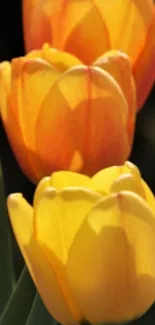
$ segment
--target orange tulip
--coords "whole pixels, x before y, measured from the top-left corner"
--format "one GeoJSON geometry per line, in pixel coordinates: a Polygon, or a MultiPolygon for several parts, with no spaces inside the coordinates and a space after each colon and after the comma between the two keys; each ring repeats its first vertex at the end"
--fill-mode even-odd
{"type": "Polygon", "coordinates": [[[108,52],[91,66],[86,66],[73,55],[50,48],[46,43],[42,50],[33,51],[24,57],[13,59],[11,63],[7,62],[0,63],[0,102],[2,118],[6,132],[17,160],[25,174],[34,182],[56,170],[64,169],[81,172],[91,175],[104,167],[123,163],[129,155],[131,149],[134,127],[136,105],[135,98],[135,89],[128,56],[120,52],[108,52]]]}
{"type": "Polygon", "coordinates": [[[119,49],[126,53],[130,56],[137,89],[137,105],[138,109],[142,106],[155,80],[155,6],[153,0],[117,0],[113,1],[105,0],[86,0],[82,1],[76,0],[46,0],[42,1],[34,0],[23,0],[24,35],[25,39],[26,49],[29,50],[36,48],[40,48],[44,42],[49,42],[53,47],[70,52],[75,55],[86,64],[90,64],[107,51],[113,49],[119,49]]]}

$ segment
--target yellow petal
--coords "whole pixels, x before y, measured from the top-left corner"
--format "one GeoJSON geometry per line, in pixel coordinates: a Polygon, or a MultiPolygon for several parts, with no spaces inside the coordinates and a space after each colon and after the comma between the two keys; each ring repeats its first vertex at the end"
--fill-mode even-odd
{"type": "Polygon", "coordinates": [[[37,203],[40,198],[40,197],[45,190],[46,188],[50,187],[50,182],[51,178],[48,176],[43,178],[42,178],[37,186],[34,194],[33,203],[34,208],[35,208],[37,203]]]}
{"type": "MultiPolygon", "coordinates": [[[[128,163],[123,164],[125,165],[119,166],[114,166],[106,168],[100,171],[92,177],[93,187],[97,192],[100,192],[104,194],[109,194],[111,186],[120,175],[125,174],[131,173],[131,175],[133,174],[134,176],[134,168],[131,166],[135,166],[134,165],[130,163],[128,166],[128,163]]],[[[135,167],[136,169],[136,166],[135,167]]]]}
{"type": "Polygon", "coordinates": [[[68,171],[60,171],[53,173],[51,176],[51,180],[50,182],[51,186],[52,186],[59,190],[64,188],[67,187],[71,186],[91,188],[92,181],[91,180],[88,176],[68,171]]]}
{"type": "Polygon", "coordinates": [[[114,323],[128,321],[145,313],[155,300],[155,256],[154,252],[155,242],[155,216],[144,201],[137,195],[131,192],[124,191],[103,199],[92,209],[76,236],[69,253],[69,257],[67,265],[67,271],[70,287],[74,294],[76,300],[83,312],[85,317],[91,324],[102,323],[114,323]]]}
{"type": "Polygon", "coordinates": [[[152,18],[154,5],[153,0],[136,0],[128,1],[130,0],[116,1],[105,1],[95,0],[97,6],[103,20],[107,27],[111,44],[111,49],[119,49],[126,53],[130,56],[132,63],[134,63],[142,49],[145,43],[147,35],[152,18]]]}
{"type": "Polygon", "coordinates": [[[142,108],[142,106],[146,99],[149,92],[155,81],[155,6],[154,8],[154,14],[152,18],[152,20],[146,39],[144,47],[142,51],[138,57],[133,67],[133,72],[136,84],[137,98],[137,103],[138,109],[142,108]]]}
{"type": "Polygon", "coordinates": [[[46,177],[41,180],[38,185],[36,189],[33,202],[34,202],[34,207],[45,190],[45,189],[51,186],[57,190],[60,190],[65,188],[66,187],[70,187],[70,186],[91,188],[92,187],[92,183],[91,178],[90,178],[85,175],[80,174],[71,172],[69,171],[57,171],[59,172],[55,172],[50,176],[52,177],[46,177]]]}
{"type": "Polygon", "coordinates": [[[69,287],[65,269],[65,264],[68,257],[68,250],[74,239],[76,233],[81,225],[81,224],[93,205],[100,196],[88,190],[73,188],[67,188],[57,193],[53,188],[48,188],[40,197],[36,205],[35,220],[35,229],[36,239],[41,246],[46,257],[50,263],[57,276],[61,289],[71,312],[75,320],[79,321],[83,318],[82,314],[74,299],[74,294],[71,292],[69,287]]]}
{"type": "Polygon", "coordinates": [[[134,81],[132,74],[132,68],[131,63],[129,58],[125,53],[118,51],[109,51],[97,59],[94,63],[95,66],[98,66],[110,73],[113,76],[120,86],[126,98],[128,105],[128,134],[130,146],[131,146],[133,138],[134,132],[135,121],[136,105],[136,91],[134,81]]]}
{"type": "Polygon", "coordinates": [[[41,160],[43,165],[46,166],[46,173],[49,174],[52,170],[63,169],[69,169],[73,155],[78,152],[85,164],[81,167],[81,159],[78,164],[72,167],[72,171],[81,171],[82,173],[91,175],[95,172],[103,167],[111,165],[115,163],[123,163],[129,153],[130,149],[128,142],[126,129],[127,119],[127,104],[119,86],[111,76],[105,71],[97,67],[76,66],[66,72],[62,76],[50,89],[42,105],[36,128],[36,137],[37,151],[41,160]],[[111,133],[107,136],[110,128],[111,133]],[[44,133],[44,137],[40,136],[44,133]]]}
{"type": "Polygon", "coordinates": [[[48,310],[60,323],[65,324],[76,324],[75,320],[73,319],[64,297],[56,275],[51,266],[48,260],[42,251],[39,245],[36,241],[34,237],[33,228],[33,211],[32,207],[28,204],[21,194],[11,194],[8,199],[8,207],[11,223],[18,243],[32,277],[43,300],[48,310]]]}
{"type": "Polygon", "coordinates": [[[36,205],[35,218],[35,227],[36,237],[45,250],[51,251],[51,255],[49,257],[53,263],[53,256],[54,254],[64,265],[68,257],[68,250],[72,243],[77,232],[85,218],[88,213],[96,201],[101,198],[101,195],[91,191],[91,190],[80,187],[69,187],[62,190],[58,193],[53,187],[48,187],[40,196],[38,200],[36,205]]]}
{"type": "Polygon", "coordinates": [[[43,58],[48,62],[60,72],[64,72],[70,68],[76,65],[82,64],[82,63],[78,58],[74,56],[69,53],[52,48],[47,44],[44,44],[43,49],[43,58]]]}
{"type": "Polygon", "coordinates": [[[119,192],[123,190],[127,190],[135,193],[139,195],[144,199],[145,199],[145,194],[144,189],[142,185],[141,181],[137,180],[137,177],[131,174],[123,174],[116,178],[116,179],[111,186],[110,191],[111,193],[115,193],[119,192]]]}

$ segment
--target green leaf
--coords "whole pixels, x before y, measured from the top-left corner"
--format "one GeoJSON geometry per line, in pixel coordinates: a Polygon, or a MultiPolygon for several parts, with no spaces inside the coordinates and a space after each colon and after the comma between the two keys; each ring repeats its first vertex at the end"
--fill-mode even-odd
{"type": "Polygon", "coordinates": [[[36,290],[34,285],[31,279],[28,271],[26,267],[23,270],[14,290],[6,306],[0,319],[0,325],[25,325],[27,319],[31,309],[36,294],[36,290]]]}
{"type": "Polygon", "coordinates": [[[26,323],[26,325],[57,325],[57,323],[48,312],[43,304],[43,303],[39,295],[37,294],[32,307],[31,312],[28,319],[26,323]]]}
{"type": "Polygon", "coordinates": [[[1,166],[0,167],[0,259],[1,263],[0,270],[0,314],[1,314],[12,291],[14,286],[13,272],[12,263],[11,253],[10,236],[10,228],[7,211],[6,206],[6,202],[4,192],[3,181],[2,177],[1,166]]]}

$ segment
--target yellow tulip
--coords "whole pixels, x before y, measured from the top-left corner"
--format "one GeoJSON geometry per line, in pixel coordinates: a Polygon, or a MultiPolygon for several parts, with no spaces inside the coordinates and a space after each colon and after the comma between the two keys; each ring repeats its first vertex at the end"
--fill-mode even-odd
{"type": "Polygon", "coordinates": [[[7,62],[0,63],[0,103],[2,119],[6,132],[17,160],[23,171],[34,183],[56,170],[68,170],[85,173],[91,175],[104,167],[116,164],[123,164],[128,157],[131,149],[134,130],[136,105],[135,94],[135,88],[128,56],[118,51],[108,52],[91,66],[86,66],[78,59],[69,53],[53,49],[45,44],[42,50],[33,51],[24,57],[13,59],[11,63],[7,62]]]}
{"type": "Polygon", "coordinates": [[[36,48],[40,48],[44,42],[49,42],[53,47],[70,52],[76,56],[86,64],[92,64],[98,57],[103,55],[106,51],[120,49],[128,54],[131,59],[133,72],[136,82],[138,102],[138,109],[142,106],[155,80],[155,5],[153,0],[116,0],[112,1],[106,0],[85,0],[81,1],[77,0],[46,0],[42,1],[34,0],[23,0],[23,10],[24,32],[26,49],[29,50],[36,48]]]}
{"type": "Polygon", "coordinates": [[[124,166],[113,166],[99,172],[91,178],[84,175],[67,171],[54,172],[51,177],[42,178],[35,192],[33,206],[28,203],[20,193],[9,195],[7,203],[11,222],[18,243],[35,284],[48,310],[55,319],[63,324],[77,324],[86,321],[92,324],[125,322],[139,317],[147,311],[155,300],[155,199],[147,185],[141,178],[139,171],[132,163],[126,162],[124,166]]]}

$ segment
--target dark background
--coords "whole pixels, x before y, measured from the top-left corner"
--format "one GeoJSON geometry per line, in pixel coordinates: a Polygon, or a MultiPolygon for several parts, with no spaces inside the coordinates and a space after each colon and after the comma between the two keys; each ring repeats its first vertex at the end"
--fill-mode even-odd
{"type": "MultiPolygon", "coordinates": [[[[143,108],[138,114],[137,119],[134,143],[132,152],[130,158],[139,168],[143,177],[149,185],[155,195],[155,87],[154,87],[143,108]]],[[[21,0],[11,0],[9,1],[2,1],[0,8],[0,61],[6,60],[10,60],[14,57],[24,55],[24,49],[22,27],[21,0]]],[[[0,152],[3,171],[6,195],[12,192],[22,192],[27,199],[31,201],[34,190],[34,187],[21,172],[14,158],[4,132],[1,121],[0,123],[0,152]]],[[[131,324],[144,325],[151,325],[155,324],[155,304],[148,312],[147,314],[137,321],[131,324]]],[[[23,265],[23,262],[17,250],[15,243],[14,243],[16,268],[17,278],[23,265]]]]}

